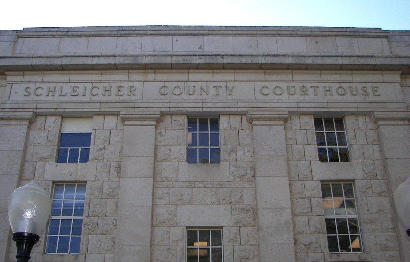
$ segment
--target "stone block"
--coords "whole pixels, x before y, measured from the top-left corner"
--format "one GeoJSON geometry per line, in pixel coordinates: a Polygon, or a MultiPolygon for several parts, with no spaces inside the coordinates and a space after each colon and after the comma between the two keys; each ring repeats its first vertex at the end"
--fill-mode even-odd
{"type": "Polygon", "coordinates": [[[253,128],[254,134],[254,152],[256,159],[260,156],[269,156],[282,157],[286,157],[286,153],[285,134],[283,126],[256,126],[253,128]]]}
{"type": "MultiPolygon", "coordinates": [[[[25,140],[27,132],[27,127],[23,126],[0,126],[0,150],[4,151],[9,150],[23,150],[24,148],[25,140]]],[[[42,142],[41,137],[39,133],[40,138],[38,142],[42,142]]]]}
{"type": "Polygon", "coordinates": [[[300,198],[298,199],[292,199],[292,208],[295,215],[306,215],[311,214],[312,209],[311,202],[309,198],[300,198]]]}
{"type": "Polygon", "coordinates": [[[219,190],[215,188],[193,188],[192,191],[192,204],[206,204],[210,205],[219,204],[219,190]]]}
{"type": "MultiPolygon", "coordinates": [[[[258,232],[256,227],[241,227],[240,230],[240,239],[241,245],[257,245],[258,243],[258,232]]],[[[225,237],[225,234],[224,235],[225,237]]]]}
{"type": "MultiPolygon", "coordinates": [[[[149,246],[151,237],[151,207],[138,207],[137,209],[133,208],[124,207],[120,205],[118,221],[117,241],[122,245],[149,246]]],[[[154,216],[155,218],[155,211],[154,216]]]]}
{"type": "Polygon", "coordinates": [[[98,230],[99,234],[109,235],[113,235],[115,232],[117,228],[117,218],[113,217],[105,217],[103,218],[99,218],[98,221],[98,230]]]}
{"type": "Polygon", "coordinates": [[[168,227],[153,227],[152,230],[152,244],[155,245],[169,245],[170,243],[170,228],[168,227]]]}
{"type": "Polygon", "coordinates": [[[258,208],[290,208],[290,203],[289,182],[286,177],[280,178],[282,177],[256,177],[256,189],[258,208]]]}
{"type": "Polygon", "coordinates": [[[152,198],[153,182],[151,178],[122,178],[120,181],[120,205],[132,207],[136,207],[140,206],[151,207],[152,205],[152,198]]]}
{"type": "Polygon", "coordinates": [[[104,129],[116,129],[117,125],[118,117],[114,115],[106,115],[104,118],[104,129]]]}
{"type": "MultiPolygon", "coordinates": [[[[171,205],[156,205],[153,209],[153,225],[156,226],[171,226],[180,225],[179,220],[179,218],[177,210],[177,206],[171,205]]],[[[185,206],[178,206],[178,208],[181,207],[187,207],[185,206]]]]}
{"type": "Polygon", "coordinates": [[[225,162],[220,162],[222,163],[212,165],[208,164],[191,164],[184,162],[178,162],[178,168],[177,181],[198,181],[196,182],[205,181],[229,181],[231,180],[229,172],[230,172],[229,163],[225,162]]]}
{"type": "Polygon", "coordinates": [[[258,249],[257,246],[234,246],[234,257],[239,259],[239,261],[244,261],[255,262],[259,261],[258,249]]]}
{"type": "Polygon", "coordinates": [[[192,188],[171,188],[169,191],[169,198],[170,204],[190,204],[194,202],[193,197],[192,188]]]}
{"type": "Polygon", "coordinates": [[[93,121],[92,125],[93,129],[103,129],[104,127],[104,116],[102,115],[96,115],[94,116],[93,117],[93,121]]]}
{"type": "Polygon", "coordinates": [[[238,227],[229,227],[229,226],[223,228],[223,245],[239,245],[240,243],[240,228],[238,227]]]}
{"type": "Polygon", "coordinates": [[[255,159],[256,162],[255,167],[255,176],[258,177],[267,177],[271,176],[276,177],[286,177],[288,172],[287,167],[287,162],[285,158],[281,158],[265,157],[261,156],[255,159]]]}
{"type": "Polygon", "coordinates": [[[159,161],[185,161],[186,159],[186,147],[184,146],[158,146],[156,152],[156,160],[159,161]]]}
{"type": "Polygon", "coordinates": [[[176,259],[177,251],[174,247],[166,246],[155,246],[155,244],[152,248],[152,259],[153,261],[164,262],[175,261],[176,259]]]}
{"type": "MultiPolygon", "coordinates": [[[[190,226],[194,225],[209,226],[228,226],[232,225],[231,205],[183,205],[177,207],[176,218],[177,225],[182,226],[190,226]]],[[[162,220],[175,221],[175,213],[172,211],[167,217],[162,220]]],[[[169,208],[170,209],[175,210],[175,209],[169,208]]],[[[154,211],[155,214],[155,208],[154,211]]]]}
{"type": "Polygon", "coordinates": [[[166,204],[170,204],[170,189],[168,188],[160,188],[154,187],[153,192],[154,190],[153,197],[153,204],[162,205],[166,204]]]}
{"type": "Polygon", "coordinates": [[[123,156],[149,156],[154,157],[155,130],[155,126],[124,126],[124,139],[123,156]]]}
{"type": "Polygon", "coordinates": [[[100,235],[90,235],[89,238],[88,253],[104,253],[109,252],[114,250],[115,240],[116,239],[112,236],[100,235]]]}
{"type": "Polygon", "coordinates": [[[88,215],[91,216],[101,217],[105,216],[107,209],[106,203],[107,203],[105,199],[91,199],[89,209],[88,215]]]}
{"type": "Polygon", "coordinates": [[[256,224],[256,209],[254,206],[244,205],[233,205],[232,208],[232,221],[233,225],[240,226],[255,226],[256,224]]]}
{"type": "Polygon", "coordinates": [[[186,228],[184,227],[171,227],[170,232],[170,239],[172,243],[179,242],[184,242],[185,240],[186,228]]]}
{"type": "Polygon", "coordinates": [[[108,145],[110,142],[110,130],[96,130],[95,133],[95,144],[102,145],[108,145]]]}
{"type": "Polygon", "coordinates": [[[151,248],[148,246],[127,245],[117,245],[116,250],[116,255],[117,261],[122,262],[135,262],[135,258],[138,257],[140,261],[150,261],[150,256],[151,248]]]}
{"type": "Polygon", "coordinates": [[[95,180],[96,174],[96,162],[91,162],[78,164],[68,163],[54,163],[50,162],[46,164],[45,169],[44,178],[49,180],[72,181],[78,181],[95,180]]]}
{"type": "Polygon", "coordinates": [[[119,182],[104,182],[103,186],[102,197],[107,198],[116,198],[119,196],[120,184],[119,182]]]}
{"type": "Polygon", "coordinates": [[[175,181],[178,173],[178,163],[174,162],[157,162],[155,165],[155,171],[154,180],[157,181],[175,181]]]}
{"type": "Polygon", "coordinates": [[[154,174],[154,158],[152,157],[123,157],[122,165],[121,170],[121,177],[128,178],[152,178],[154,174]]]}
{"type": "Polygon", "coordinates": [[[331,162],[329,163],[316,161],[312,161],[311,163],[313,179],[316,180],[335,180],[335,179],[339,180],[343,179],[348,180],[353,180],[363,178],[362,168],[360,162],[331,162]]]}

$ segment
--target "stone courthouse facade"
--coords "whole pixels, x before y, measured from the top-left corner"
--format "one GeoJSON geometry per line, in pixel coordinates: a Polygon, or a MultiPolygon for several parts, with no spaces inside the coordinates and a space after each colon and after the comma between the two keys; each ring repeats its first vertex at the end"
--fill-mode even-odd
{"type": "Polygon", "coordinates": [[[410,241],[397,221],[395,208],[392,203],[392,192],[410,175],[410,32],[351,28],[271,27],[202,27],[149,26],[143,27],[39,28],[0,32],[0,261],[14,261],[16,249],[11,237],[7,214],[8,198],[15,188],[33,180],[45,188],[53,199],[49,225],[32,252],[32,262],[207,262],[410,261],[410,241]]]}

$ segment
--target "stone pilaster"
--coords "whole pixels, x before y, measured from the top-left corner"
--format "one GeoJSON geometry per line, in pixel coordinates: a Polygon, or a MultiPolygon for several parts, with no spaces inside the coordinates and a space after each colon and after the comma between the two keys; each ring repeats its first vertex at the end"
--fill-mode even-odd
{"type": "Polygon", "coordinates": [[[254,153],[256,161],[255,168],[255,172],[257,199],[257,221],[259,240],[259,253],[261,262],[276,261],[295,261],[294,239],[291,208],[290,194],[287,163],[286,159],[287,155],[286,149],[285,122],[287,115],[263,115],[249,114],[253,124],[254,153]]]}
{"type": "Polygon", "coordinates": [[[28,128],[33,116],[31,112],[4,112],[0,114],[0,221],[4,221],[0,225],[0,260],[5,262],[7,251],[8,239],[10,228],[8,221],[8,204],[10,195],[17,186],[22,169],[22,165],[24,161],[24,154],[28,128]]]}
{"type": "Polygon", "coordinates": [[[122,262],[143,261],[150,261],[151,228],[152,214],[152,200],[154,165],[155,135],[156,122],[160,115],[120,114],[124,124],[124,135],[122,153],[122,158],[120,184],[120,192],[118,208],[118,214],[119,224],[116,246],[116,256],[118,260],[122,262]]]}
{"type": "MultiPolygon", "coordinates": [[[[397,113],[393,114],[389,113],[375,113],[375,117],[378,125],[378,130],[382,152],[382,157],[384,161],[389,184],[390,194],[392,194],[400,184],[406,180],[410,175],[410,125],[409,127],[410,114],[406,112],[407,113],[397,113]]],[[[395,218],[400,246],[400,255],[402,261],[410,261],[410,248],[409,250],[410,242],[409,237],[406,235],[405,230],[398,222],[396,213],[395,218]]]]}

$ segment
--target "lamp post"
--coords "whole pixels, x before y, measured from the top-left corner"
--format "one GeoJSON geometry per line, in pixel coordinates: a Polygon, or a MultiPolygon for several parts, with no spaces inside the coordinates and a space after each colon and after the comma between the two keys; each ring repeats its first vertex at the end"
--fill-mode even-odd
{"type": "Polygon", "coordinates": [[[393,195],[394,202],[398,216],[399,221],[401,225],[405,228],[408,236],[410,236],[410,176],[409,178],[398,186],[393,195]]]}
{"type": "Polygon", "coordinates": [[[8,212],[10,225],[13,233],[12,239],[16,242],[17,250],[17,262],[25,262],[29,261],[31,251],[35,243],[37,243],[40,237],[41,232],[45,229],[50,213],[51,200],[46,192],[42,188],[32,181],[24,186],[15,189],[11,196],[11,199],[8,212]]]}

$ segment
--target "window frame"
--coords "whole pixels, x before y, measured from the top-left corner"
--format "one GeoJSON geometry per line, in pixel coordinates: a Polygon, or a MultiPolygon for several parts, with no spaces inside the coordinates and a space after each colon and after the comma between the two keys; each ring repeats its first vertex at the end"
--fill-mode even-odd
{"type": "Polygon", "coordinates": [[[185,262],[189,261],[188,260],[188,249],[196,249],[198,250],[198,254],[197,261],[195,262],[199,262],[199,256],[200,254],[199,249],[207,249],[210,251],[209,256],[210,260],[208,261],[212,262],[212,249],[220,248],[221,250],[221,262],[224,262],[224,254],[223,233],[223,228],[219,227],[187,227],[185,231],[185,251],[186,255],[185,256],[185,262]],[[199,231],[209,231],[209,235],[210,245],[205,247],[201,247],[200,245],[196,246],[188,246],[188,231],[197,231],[197,238],[199,243],[199,231]],[[221,241],[221,245],[217,246],[212,246],[212,231],[220,231],[221,241]]]}
{"type": "MultiPolygon", "coordinates": [[[[191,116],[187,116],[187,120],[186,151],[186,159],[187,163],[192,164],[219,164],[221,157],[221,145],[220,120],[219,116],[205,116],[201,117],[191,116]],[[208,134],[208,145],[203,146],[199,145],[199,134],[208,134]],[[208,162],[201,162],[199,154],[200,149],[208,149],[208,156],[207,158],[208,162]],[[211,162],[211,149],[215,149],[219,150],[219,157],[217,162],[211,162]],[[199,125],[200,119],[207,119],[207,131],[199,131],[199,125]],[[190,163],[188,154],[190,149],[194,149],[196,152],[196,161],[190,163]],[[189,127],[189,123],[190,119],[196,119],[196,130],[190,133],[189,127]],[[190,146],[189,139],[190,134],[196,134],[197,145],[190,146]],[[211,145],[211,134],[218,134],[218,146],[211,145]],[[211,131],[211,120],[217,120],[218,126],[217,131],[211,131]]],[[[193,136],[191,138],[193,141],[193,136]]]]}
{"type": "Polygon", "coordinates": [[[92,133],[91,130],[90,132],[60,132],[58,148],[57,147],[56,163],[75,164],[85,163],[89,162],[90,155],[91,151],[92,133]],[[63,134],[89,134],[90,138],[89,142],[89,146],[61,146],[61,138],[63,134]],[[77,161],[75,162],[69,162],[70,156],[70,150],[72,149],[78,149],[78,154],[77,161]],[[67,149],[67,155],[65,160],[67,160],[64,162],[60,161],[60,149],[67,149]],[[87,149],[88,149],[88,152],[87,161],[83,162],[79,162],[81,161],[81,151],[87,149]]]}
{"type": "Polygon", "coordinates": [[[358,212],[357,207],[357,200],[355,186],[353,181],[321,181],[322,205],[324,210],[324,214],[326,230],[326,237],[328,245],[328,252],[336,254],[359,254],[364,252],[362,234],[360,226],[360,221],[358,212]],[[333,185],[337,185],[340,184],[342,189],[343,197],[343,203],[345,214],[336,214],[335,200],[336,198],[333,192],[333,185]],[[342,251],[340,243],[339,236],[347,236],[349,240],[350,246],[350,251],[342,251]],[[347,234],[339,233],[337,219],[345,219],[347,227],[347,234]],[[360,251],[353,251],[352,245],[353,241],[352,242],[351,236],[359,236],[360,251]],[[338,251],[330,251],[329,244],[329,237],[336,237],[337,241],[337,245],[338,251]],[[354,214],[348,214],[346,204],[346,200],[350,201],[354,199],[354,214]],[[329,233],[327,226],[327,220],[333,218],[336,232],[334,233],[329,233]],[[352,234],[350,228],[349,219],[355,219],[357,223],[357,232],[352,234]],[[325,201],[332,201],[332,206],[333,214],[326,214],[325,207],[325,201]],[[344,185],[348,185],[346,184],[350,184],[352,188],[353,197],[346,197],[345,192],[344,185]],[[331,198],[325,198],[324,195],[323,185],[330,185],[331,198]]]}
{"type": "Polygon", "coordinates": [[[320,162],[326,163],[335,163],[350,162],[349,147],[347,139],[347,135],[345,123],[343,117],[314,117],[314,125],[316,144],[318,152],[318,157],[320,162]],[[334,147],[337,151],[338,161],[331,161],[331,158],[329,154],[329,149],[334,147]],[[336,145],[329,145],[328,142],[327,133],[333,133],[335,137],[336,145]],[[326,119],[331,119],[333,123],[334,130],[326,130],[325,123],[326,119]],[[321,148],[326,150],[326,161],[321,161],[319,152],[321,148]],[[341,119],[343,126],[343,130],[337,130],[335,119],[341,119]],[[318,138],[318,133],[323,133],[324,137],[324,141],[325,145],[319,145],[318,138]],[[347,161],[342,161],[340,151],[341,149],[345,149],[347,151],[346,153],[347,161]],[[338,133],[344,135],[345,145],[340,145],[338,133]],[[318,131],[318,128],[315,123],[317,119],[321,120],[322,129],[318,131]]]}
{"type": "Polygon", "coordinates": [[[85,205],[87,193],[86,183],[82,182],[57,182],[53,184],[52,197],[52,203],[54,200],[61,201],[61,215],[52,215],[50,211],[50,216],[46,234],[45,235],[45,246],[44,253],[51,255],[77,255],[81,253],[81,246],[83,235],[84,217],[85,205]],[[67,252],[58,252],[59,244],[59,240],[60,236],[68,237],[68,247],[67,252]],[[73,207],[71,216],[63,215],[64,205],[64,200],[68,200],[73,201],[73,207]],[[62,220],[71,220],[70,227],[70,234],[60,234],[62,220]],[[66,185],[75,185],[75,189],[73,199],[65,199],[66,185]],[[71,246],[71,239],[73,236],[79,238],[79,252],[70,252],[71,246]],[[48,252],[48,241],[49,237],[57,237],[55,252],[48,252]],[[79,235],[73,235],[73,226],[74,220],[81,220],[81,231],[79,235]],[[51,224],[52,220],[58,220],[58,230],[57,234],[50,234],[51,224]],[[62,193],[63,197],[61,198],[55,198],[55,190],[57,185],[63,185],[64,189],[62,193]],[[84,199],[76,199],[78,185],[84,185],[84,199]],[[76,202],[83,202],[82,215],[75,215],[76,202]]]}

